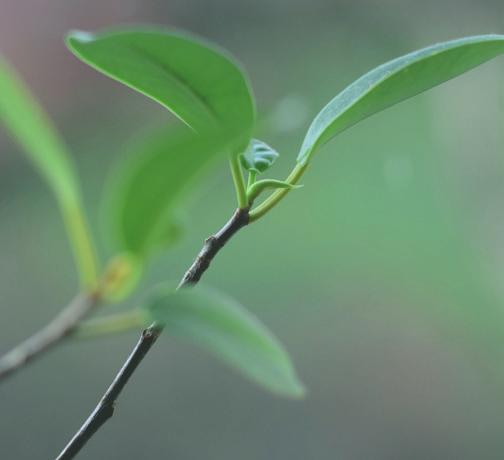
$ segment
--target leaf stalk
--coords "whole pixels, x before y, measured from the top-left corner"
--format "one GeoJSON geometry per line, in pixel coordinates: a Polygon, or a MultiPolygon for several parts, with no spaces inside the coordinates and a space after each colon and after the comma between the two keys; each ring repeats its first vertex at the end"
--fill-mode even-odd
{"type": "MultiPolygon", "coordinates": [[[[263,216],[278,204],[293,188],[288,188],[278,189],[274,192],[265,200],[255,208],[250,211],[249,216],[249,221],[254,222],[263,216]]],[[[286,179],[285,182],[291,185],[296,185],[304,173],[309,163],[298,163],[286,179]]]]}
{"type": "Polygon", "coordinates": [[[243,209],[247,208],[248,204],[246,189],[242,168],[239,159],[238,155],[232,154],[229,158],[230,165],[233,182],[235,187],[237,200],[238,208],[243,209]]]}

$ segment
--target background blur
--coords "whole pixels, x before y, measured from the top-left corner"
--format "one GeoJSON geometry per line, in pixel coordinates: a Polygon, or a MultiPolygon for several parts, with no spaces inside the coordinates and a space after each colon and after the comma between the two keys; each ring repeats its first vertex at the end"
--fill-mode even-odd
{"type": "MultiPolygon", "coordinates": [[[[503,459],[504,444],[504,166],[504,62],[502,58],[372,118],[344,133],[320,152],[304,179],[305,189],[295,192],[272,213],[238,235],[214,263],[204,281],[232,293],[259,316],[285,342],[310,393],[302,402],[279,399],[252,385],[200,350],[162,338],[124,392],[115,416],[80,455],[80,459],[259,459],[426,460],[503,459]]],[[[71,28],[92,30],[121,23],[155,23],[187,29],[227,47],[244,63],[253,83],[262,119],[262,137],[284,154],[272,174],[282,176],[290,169],[307,126],[318,110],[350,81],[384,61],[435,42],[466,35],[504,31],[504,3],[500,0],[359,0],[124,0],[0,0],[0,50],[27,80],[64,135],[78,165],[94,230],[100,235],[99,204],[114,165],[130,141],[150,127],[172,117],[154,103],[86,67],[66,50],[61,37],[71,28]]],[[[70,251],[52,195],[2,130],[0,138],[0,350],[4,351],[48,321],[72,296],[77,286],[70,251]]],[[[67,343],[0,386],[0,459],[50,459],[56,455],[92,409],[137,338],[137,332],[96,341],[67,343]]],[[[136,299],[155,282],[178,279],[207,236],[231,214],[235,198],[226,166],[212,175],[184,213],[188,223],[196,224],[177,249],[154,260],[136,299]]],[[[102,254],[110,256],[102,237],[102,254]]]]}

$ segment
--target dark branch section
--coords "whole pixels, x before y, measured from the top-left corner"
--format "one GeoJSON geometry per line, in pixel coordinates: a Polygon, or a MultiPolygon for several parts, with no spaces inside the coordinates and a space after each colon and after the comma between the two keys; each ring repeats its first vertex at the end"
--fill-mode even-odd
{"type": "Polygon", "coordinates": [[[179,284],[179,288],[191,284],[196,284],[207,269],[213,259],[219,251],[237,231],[248,224],[249,220],[248,209],[237,209],[229,221],[215,234],[206,239],[204,246],[189,269],[187,270],[179,284]]]}
{"type": "Polygon", "coordinates": [[[162,327],[153,325],[143,331],[139,340],[102,398],[92,413],[57,458],[58,460],[63,459],[72,459],[77,455],[86,443],[114,413],[115,403],[121,392],[129,379],[162,332],[162,327]]]}
{"type": "MultiPolygon", "coordinates": [[[[56,460],[66,460],[73,459],[94,434],[100,429],[103,424],[113,416],[116,401],[130,378],[163,331],[163,326],[155,323],[143,331],[137,343],[97,406],[82,426],[59,455],[56,460]]],[[[178,287],[179,288],[197,283],[208,268],[213,259],[232,237],[238,231],[249,223],[249,209],[237,209],[229,221],[215,234],[206,239],[205,244],[196,258],[184,275],[178,287]]]]}

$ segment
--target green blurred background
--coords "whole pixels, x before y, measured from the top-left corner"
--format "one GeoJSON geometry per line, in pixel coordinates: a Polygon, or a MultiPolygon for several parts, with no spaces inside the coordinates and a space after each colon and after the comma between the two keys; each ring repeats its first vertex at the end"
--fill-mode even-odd
{"type": "MultiPolygon", "coordinates": [[[[270,326],[287,346],[310,393],[302,402],[279,399],[258,389],[202,351],[162,337],[121,397],[115,417],[95,436],[79,459],[288,459],[397,460],[504,459],[504,273],[504,130],[504,61],[500,59],[374,117],[344,133],[321,151],[303,180],[305,188],[294,192],[272,213],[237,236],[213,264],[204,281],[233,294],[270,326]]],[[[27,80],[57,124],[71,148],[83,182],[86,203],[96,234],[102,235],[99,216],[102,194],[128,144],[151,126],[173,119],[162,108],[79,63],[65,48],[61,39],[70,28],[95,29],[123,23],[155,23],[183,28],[213,40],[234,53],[246,67],[254,87],[262,120],[260,134],[283,154],[272,174],[283,176],[291,167],[308,124],[321,107],[354,78],[386,60],[435,42],[466,35],[504,31],[503,1],[293,0],[123,0],[0,0],[0,49],[27,80]]],[[[7,349],[51,319],[71,297],[77,286],[70,250],[51,194],[3,130],[0,135],[0,350],[7,349]]],[[[52,459],[90,412],[136,340],[137,332],[91,342],[69,342],[0,385],[0,459],[52,459]]],[[[155,259],[132,302],[138,302],[151,284],[179,278],[207,235],[218,228],[234,209],[234,194],[226,165],[210,176],[183,212],[191,229],[178,248],[155,259]]],[[[102,256],[111,255],[102,237],[102,256]]]]}

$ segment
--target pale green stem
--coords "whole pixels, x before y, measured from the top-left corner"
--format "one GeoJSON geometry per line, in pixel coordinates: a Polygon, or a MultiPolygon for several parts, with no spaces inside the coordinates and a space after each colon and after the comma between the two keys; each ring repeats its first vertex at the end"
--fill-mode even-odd
{"type": "Polygon", "coordinates": [[[247,186],[247,190],[256,182],[257,172],[258,171],[252,170],[250,171],[249,172],[247,186]]]}
{"type": "Polygon", "coordinates": [[[97,260],[93,243],[86,219],[78,202],[71,203],[61,203],[61,209],[67,231],[74,255],[74,257],[79,274],[81,286],[84,290],[90,290],[96,286],[98,277],[97,260]]]}
{"type": "Polygon", "coordinates": [[[246,190],[245,183],[240,162],[238,156],[233,154],[229,158],[230,165],[233,181],[235,186],[238,205],[239,209],[245,209],[248,205],[247,195],[246,190]]]}
{"type": "MultiPolygon", "coordinates": [[[[249,222],[253,222],[260,218],[264,215],[275,206],[290,192],[291,188],[287,188],[283,189],[279,189],[274,192],[264,201],[255,208],[250,211],[249,216],[249,222]]],[[[299,180],[305,171],[308,165],[307,162],[303,164],[297,164],[285,181],[286,182],[294,186],[299,180]]]]}

